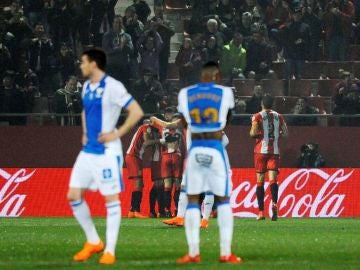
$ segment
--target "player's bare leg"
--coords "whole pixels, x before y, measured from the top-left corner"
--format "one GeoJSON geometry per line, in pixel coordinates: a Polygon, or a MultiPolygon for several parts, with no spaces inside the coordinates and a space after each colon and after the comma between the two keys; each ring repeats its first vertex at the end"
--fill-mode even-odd
{"type": "Polygon", "coordinates": [[[239,264],[243,262],[241,258],[234,255],[231,251],[231,247],[233,234],[234,220],[233,213],[231,207],[229,203],[229,197],[217,197],[218,204],[217,207],[217,211],[218,215],[217,219],[219,228],[220,240],[220,262],[224,263],[239,264]]]}
{"type": "MultiPolygon", "coordinates": [[[[181,186],[181,184],[180,180],[179,180],[175,182],[175,191],[176,191],[178,183],[180,183],[178,200],[176,204],[177,211],[176,216],[170,219],[164,220],[163,223],[169,225],[173,225],[181,227],[184,226],[184,221],[185,213],[188,202],[187,196],[186,194],[185,187],[181,186]]],[[[175,195],[174,197],[174,202],[175,200],[175,195]]]]}
{"type": "Polygon", "coordinates": [[[201,228],[207,228],[208,226],[208,222],[214,203],[214,194],[211,192],[206,192],[205,195],[205,197],[203,201],[203,211],[202,215],[201,228]]]}
{"type": "Polygon", "coordinates": [[[179,178],[174,178],[174,186],[175,188],[174,195],[173,199],[175,207],[175,216],[177,216],[178,206],[179,198],[181,190],[181,179],[179,178]]]}
{"type": "Polygon", "coordinates": [[[173,179],[171,178],[165,178],[164,181],[164,205],[165,217],[171,218],[172,217],[171,210],[171,200],[172,194],[173,179]]]}
{"type": "Polygon", "coordinates": [[[149,194],[149,203],[150,213],[149,217],[152,218],[157,218],[157,214],[155,210],[156,203],[157,197],[157,189],[155,184],[153,180],[153,184],[149,194]]]}
{"type": "Polygon", "coordinates": [[[101,264],[114,264],[116,260],[115,253],[115,249],[118,238],[121,220],[121,207],[119,198],[119,194],[114,194],[112,195],[105,196],[106,206],[107,210],[106,229],[106,246],[103,255],[100,257],[99,262],[101,264]]]}
{"type": "Polygon", "coordinates": [[[142,198],[143,190],[143,186],[144,186],[143,182],[143,178],[140,177],[133,180],[133,188],[131,200],[131,206],[130,211],[128,215],[129,218],[147,218],[147,217],[142,215],[140,212],[142,198]]]}
{"type": "Polygon", "coordinates": [[[157,197],[156,197],[158,208],[158,212],[160,217],[161,217],[165,216],[164,207],[164,183],[163,179],[158,180],[154,181],[154,183],[157,193],[156,191],[157,197]]]}
{"type": "Polygon", "coordinates": [[[178,259],[176,263],[180,264],[196,263],[200,262],[200,251],[199,247],[200,241],[200,218],[201,220],[200,214],[199,195],[188,195],[188,203],[185,216],[185,229],[188,246],[189,251],[186,255],[178,259]]]}
{"type": "Polygon", "coordinates": [[[263,220],[265,219],[264,214],[264,193],[265,195],[264,187],[265,173],[257,173],[257,185],[256,192],[258,204],[259,209],[259,213],[257,219],[258,220],[263,220]]]}
{"type": "Polygon", "coordinates": [[[75,254],[73,258],[74,261],[84,261],[90,258],[92,254],[97,253],[102,251],[104,247],[103,243],[100,239],[93,222],[91,216],[89,208],[86,202],[83,198],[85,191],[85,189],[71,187],[68,192],[67,197],[72,209],[74,216],[82,228],[86,236],[86,242],[82,250],[75,254]]]}
{"type": "Polygon", "coordinates": [[[278,218],[278,209],[277,205],[278,197],[278,185],[277,181],[278,171],[272,170],[270,170],[269,173],[270,187],[272,198],[272,221],[276,221],[278,218]]]}

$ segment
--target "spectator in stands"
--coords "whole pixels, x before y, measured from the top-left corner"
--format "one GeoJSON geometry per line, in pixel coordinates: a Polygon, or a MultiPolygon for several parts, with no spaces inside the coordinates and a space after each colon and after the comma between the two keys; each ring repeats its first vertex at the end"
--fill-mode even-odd
{"type": "Polygon", "coordinates": [[[39,79],[40,86],[40,90],[41,94],[47,94],[52,93],[51,84],[52,84],[51,80],[54,73],[55,55],[55,51],[51,39],[47,37],[44,25],[39,23],[35,26],[34,33],[34,37],[31,41],[29,49],[29,60],[30,68],[35,71],[39,79]]]}
{"type": "Polygon", "coordinates": [[[250,40],[246,51],[247,55],[246,75],[253,70],[257,76],[257,78],[260,79],[264,78],[268,72],[272,63],[272,53],[270,45],[265,42],[261,32],[254,31],[252,35],[252,39],[250,40]]]}
{"type": "Polygon", "coordinates": [[[129,34],[132,38],[133,44],[137,44],[138,39],[140,38],[144,31],[144,24],[140,21],[138,19],[135,8],[132,5],[125,10],[125,15],[123,19],[123,23],[125,27],[125,32],[129,34]]]}
{"type": "Polygon", "coordinates": [[[72,75],[76,74],[76,62],[77,60],[75,55],[71,48],[65,43],[62,43],[59,52],[59,67],[61,75],[62,80],[64,79],[62,78],[67,78],[72,75]]]}
{"type": "Polygon", "coordinates": [[[261,85],[256,85],[254,88],[254,92],[252,97],[248,100],[246,102],[246,113],[251,114],[257,113],[257,112],[261,111],[261,102],[264,95],[264,93],[263,89],[261,85]]]}
{"type": "Polygon", "coordinates": [[[247,114],[247,104],[245,100],[241,99],[236,99],[235,102],[235,113],[238,114],[247,114]]]}
{"type": "Polygon", "coordinates": [[[150,16],[151,12],[151,10],[149,6],[145,0],[133,0],[133,5],[130,6],[133,7],[134,7],[139,20],[145,25],[149,16],[150,16]]]}
{"type": "Polygon", "coordinates": [[[138,40],[137,46],[141,57],[140,70],[142,72],[145,70],[151,70],[159,79],[160,69],[159,71],[160,66],[159,61],[160,53],[162,48],[163,42],[160,35],[154,28],[145,32],[142,37],[138,40]]]}
{"type": "Polygon", "coordinates": [[[168,65],[170,54],[170,48],[171,38],[175,33],[173,25],[168,21],[164,19],[163,10],[163,6],[155,6],[154,9],[155,16],[151,19],[150,24],[150,28],[152,28],[159,33],[163,42],[163,46],[161,50],[159,58],[160,70],[160,81],[162,82],[166,80],[167,76],[168,65]]]}
{"type": "MultiPolygon", "coordinates": [[[[319,109],[314,107],[310,105],[307,98],[303,97],[299,98],[298,98],[294,107],[291,112],[291,113],[295,115],[310,114],[319,114],[319,109]]],[[[297,117],[293,117],[289,119],[289,122],[293,125],[303,126],[307,126],[316,125],[317,123],[317,117],[305,117],[299,116],[297,117]]]]}
{"type": "Polygon", "coordinates": [[[27,112],[31,113],[33,108],[34,101],[34,97],[39,95],[39,81],[37,76],[35,72],[30,69],[28,61],[26,59],[22,59],[17,66],[18,66],[18,72],[16,73],[15,80],[15,84],[19,86],[22,90],[24,93],[26,101],[26,112],[27,112]]]}
{"type": "Polygon", "coordinates": [[[82,104],[81,93],[79,89],[79,84],[78,79],[74,76],[70,76],[67,80],[64,88],[57,90],[54,97],[54,106],[56,114],[67,114],[67,117],[57,117],[57,123],[60,125],[68,125],[72,126],[80,124],[80,117],[76,117],[75,114],[80,114],[82,110],[82,104]]]}
{"type": "Polygon", "coordinates": [[[351,76],[350,72],[346,71],[343,69],[339,69],[338,71],[339,75],[339,78],[343,79],[338,83],[335,86],[333,98],[334,101],[336,101],[337,96],[350,90],[352,83],[351,76]]]}
{"type": "MultiPolygon", "coordinates": [[[[198,82],[202,63],[202,59],[201,52],[193,48],[192,40],[189,38],[184,38],[184,42],[179,51],[176,57],[175,63],[179,69],[179,77],[181,86],[186,86],[191,85],[198,82]]],[[[196,38],[200,39],[200,35],[196,38]]]]}
{"type": "Polygon", "coordinates": [[[0,41],[0,77],[6,70],[12,66],[12,60],[10,52],[6,46],[0,41]]]}
{"type": "Polygon", "coordinates": [[[216,13],[219,17],[219,19],[227,25],[233,21],[234,13],[235,15],[235,10],[231,0],[220,0],[216,13]]]}
{"type": "Polygon", "coordinates": [[[10,55],[11,56],[15,54],[16,46],[18,46],[19,42],[18,44],[15,37],[12,33],[8,32],[8,26],[4,19],[0,17],[0,43],[2,46],[0,47],[5,49],[10,55]]]}
{"type": "Polygon", "coordinates": [[[295,77],[295,79],[301,79],[301,76],[303,65],[309,54],[310,34],[310,30],[309,26],[301,21],[302,13],[301,8],[296,8],[293,14],[292,20],[282,31],[282,35],[283,39],[282,43],[284,47],[285,69],[285,79],[289,80],[295,77]]]}
{"type": "MultiPolygon", "coordinates": [[[[207,22],[207,30],[205,34],[205,39],[209,38],[210,36],[214,36],[216,37],[217,45],[220,49],[221,48],[224,46],[226,37],[225,36],[220,30],[219,32],[219,27],[218,23],[216,19],[209,19],[207,22]]],[[[227,27],[222,25],[221,27],[227,27]]]]}
{"type": "Polygon", "coordinates": [[[336,114],[352,114],[350,113],[356,111],[356,106],[354,106],[353,102],[354,94],[358,89],[357,85],[352,81],[350,72],[344,71],[343,74],[343,80],[336,85],[335,88],[335,92],[332,99],[333,99],[335,105],[334,108],[333,113],[336,114]]]}
{"type": "Polygon", "coordinates": [[[90,15],[89,13],[90,24],[89,28],[91,37],[91,43],[96,46],[101,47],[103,35],[110,30],[115,13],[115,6],[118,0],[91,0],[90,3],[90,15]]]}
{"type": "Polygon", "coordinates": [[[242,47],[243,38],[240,33],[234,33],[233,38],[228,45],[225,45],[223,49],[222,54],[220,61],[221,69],[224,77],[232,79],[238,78],[241,73],[242,75],[246,68],[246,50],[242,47]]]}
{"type": "Polygon", "coordinates": [[[115,16],[113,22],[111,30],[104,34],[102,43],[102,47],[107,55],[107,71],[109,75],[119,80],[127,87],[129,86],[130,70],[130,60],[133,54],[134,47],[132,41],[131,36],[124,31],[123,20],[121,16],[115,16]]]}
{"type": "MultiPolygon", "coordinates": [[[[0,87],[0,112],[5,113],[15,114],[22,113],[26,113],[26,109],[27,107],[25,98],[23,93],[20,89],[14,82],[14,75],[15,75],[14,71],[7,71],[2,81],[2,85],[0,87]]],[[[15,117],[7,117],[1,120],[9,122],[10,125],[26,125],[26,117],[20,116],[15,117]]]]}
{"type": "Polygon", "coordinates": [[[250,12],[253,17],[255,17],[259,18],[263,17],[263,13],[261,8],[258,4],[257,0],[246,0],[244,4],[243,4],[241,8],[243,12],[250,12]]]}
{"type": "Polygon", "coordinates": [[[68,2],[69,1],[63,0],[59,0],[55,2],[55,3],[53,8],[49,10],[48,19],[50,34],[52,38],[55,48],[58,49],[61,43],[66,43],[70,44],[72,41],[72,35],[74,24],[75,14],[68,2]]]}
{"type": "Polygon", "coordinates": [[[157,113],[159,109],[159,104],[161,100],[165,93],[160,82],[156,78],[157,76],[150,70],[145,70],[143,73],[142,79],[136,81],[131,92],[134,98],[138,101],[145,113],[157,113]]]}
{"type": "Polygon", "coordinates": [[[144,24],[139,20],[134,7],[130,5],[125,11],[125,15],[123,19],[123,23],[125,27],[125,32],[129,34],[131,36],[133,44],[134,44],[134,51],[132,56],[130,59],[130,64],[131,76],[134,80],[139,78],[139,69],[138,56],[139,54],[137,46],[138,41],[143,34],[144,30],[144,24]]]}
{"type": "Polygon", "coordinates": [[[332,61],[344,61],[346,57],[346,52],[350,37],[352,28],[352,23],[355,15],[355,11],[353,3],[349,0],[333,0],[328,3],[326,10],[323,17],[326,35],[326,39],[328,40],[329,60],[332,61]]]}
{"type": "Polygon", "coordinates": [[[22,1],[24,12],[28,19],[31,27],[34,27],[37,23],[42,21],[42,14],[44,6],[44,1],[42,0],[24,0],[22,1]]]}
{"type": "Polygon", "coordinates": [[[251,122],[251,119],[247,116],[240,115],[243,114],[247,114],[247,104],[245,100],[241,99],[235,99],[235,114],[240,114],[239,116],[234,116],[232,119],[231,123],[234,125],[244,125],[248,126],[251,122]]]}
{"type": "Polygon", "coordinates": [[[13,57],[15,57],[18,50],[22,44],[22,42],[26,41],[32,37],[32,30],[26,21],[26,17],[20,16],[20,13],[14,17],[10,20],[7,29],[8,33],[7,34],[8,39],[7,40],[8,43],[6,44],[11,53],[12,53],[13,57]],[[9,36],[13,34],[13,38],[9,36]]]}
{"type": "Polygon", "coordinates": [[[202,57],[204,62],[208,62],[211,61],[216,62],[218,63],[220,59],[221,55],[221,49],[217,47],[217,43],[216,38],[215,36],[211,36],[207,39],[206,44],[206,45],[202,52],[202,57]]]}
{"type": "Polygon", "coordinates": [[[309,50],[310,56],[309,54],[308,60],[313,61],[318,61],[320,53],[319,49],[319,45],[321,38],[321,34],[322,30],[321,21],[318,16],[314,13],[311,6],[305,6],[303,7],[302,8],[302,22],[310,26],[310,37],[309,50]]]}
{"type": "Polygon", "coordinates": [[[241,17],[241,22],[238,28],[238,30],[243,36],[245,40],[245,42],[248,42],[250,39],[252,34],[251,29],[252,24],[253,22],[253,18],[250,12],[244,12],[241,17]]]}

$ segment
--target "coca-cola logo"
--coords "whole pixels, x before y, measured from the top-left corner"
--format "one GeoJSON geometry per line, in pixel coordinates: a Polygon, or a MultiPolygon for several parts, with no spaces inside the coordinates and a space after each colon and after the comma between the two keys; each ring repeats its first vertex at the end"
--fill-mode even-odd
{"type": "MultiPolygon", "coordinates": [[[[344,210],[344,201],[347,194],[341,193],[337,189],[341,183],[349,179],[355,170],[345,173],[345,169],[340,169],[336,171],[331,175],[320,169],[299,169],[290,175],[279,184],[279,197],[278,204],[280,216],[285,217],[339,217],[344,210]],[[322,181],[317,186],[317,190],[308,190],[316,185],[310,181],[322,181]]],[[[230,202],[234,212],[234,216],[241,217],[256,217],[258,206],[256,195],[256,182],[242,181],[233,191],[231,195],[230,202]]],[[[271,215],[271,196],[265,195],[265,205],[271,215]]],[[[269,184],[265,182],[265,191],[269,188],[269,184]]]]}
{"type": "Polygon", "coordinates": [[[20,169],[13,174],[9,173],[4,170],[0,169],[0,217],[18,217],[24,212],[25,208],[23,205],[24,201],[26,198],[26,194],[17,194],[16,191],[20,184],[26,181],[32,177],[36,170],[30,171],[32,172],[27,172],[26,169],[20,169]]]}

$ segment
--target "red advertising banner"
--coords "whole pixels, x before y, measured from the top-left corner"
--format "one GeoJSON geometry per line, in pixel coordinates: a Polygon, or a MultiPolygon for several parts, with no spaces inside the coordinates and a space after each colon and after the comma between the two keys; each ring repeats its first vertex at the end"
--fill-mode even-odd
{"type": "MultiPolygon", "coordinates": [[[[279,217],[360,217],[360,201],[358,195],[360,188],[360,169],[282,169],[279,184],[279,217]]],[[[5,168],[0,170],[0,217],[37,216],[72,216],[71,210],[66,199],[66,195],[71,168],[5,168]]],[[[255,217],[257,213],[256,186],[255,169],[233,169],[233,191],[230,199],[235,217],[255,217]]],[[[88,192],[86,198],[90,206],[92,214],[96,216],[101,216],[105,215],[104,199],[96,192],[88,192]]],[[[142,213],[147,215],[149,211],[148,202],[148,196],[151,184],[149,168],[144,170],[145,185],[142,206],[142,213]]],[[[129,180],[125,180],[126,191],[121,194],[123,216],[127,214],[130,206],[131,190],[132,184],[129,180]]],[[[265,205],[266,212],[270,213],[271,199],[268,182],[265,186],[266,190],[265,205]]],[[[123,176],[126,179],[126,168],[123,176]]]]}

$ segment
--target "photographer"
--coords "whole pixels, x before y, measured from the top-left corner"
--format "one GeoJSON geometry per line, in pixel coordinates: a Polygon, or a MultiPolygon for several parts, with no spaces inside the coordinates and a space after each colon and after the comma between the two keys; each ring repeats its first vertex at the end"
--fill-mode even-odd
{"type": "Polygon", "coordinates": [[[324,167],[325,165],[325,160],[321,154],[319,152],[319,145],[316,143],[310,143],[302,145],[300,151],[301,151],[301,155],[299,159],[298,167],[301,168],[317,168],[324,167]]]}
{"type": "Polygon", "coordinates": [[[78,88],[78,79],[74,76],[70,76],[66,82],[65,87],[56,91],[54,98],[54,102],[55,112],[58,114],[67,114],[68,116],[67,118],[66,116],[62,122],[62,117],[57,117],[57,121],[58,125],[65,125],[74,126],[80,124],[80,117],[75,117],[75,114],[80,114],[82,109],[81,100],[81,94],[78,88]]]}

